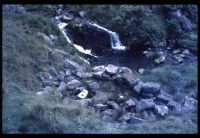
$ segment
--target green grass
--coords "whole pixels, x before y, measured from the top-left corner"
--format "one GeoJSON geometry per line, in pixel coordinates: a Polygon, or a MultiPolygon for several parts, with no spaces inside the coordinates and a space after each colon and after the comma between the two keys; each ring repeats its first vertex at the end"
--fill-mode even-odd
{"type": "Polygon", "coordinates": [[[59,69],[63,69],[63,60],[66,58],[70,59],[78,63],[86,66],[89,71],[90,67],[80,59],[78,54],[75,54],[76,50],[73,46],[69,45],[66,40],[56,26],[48,19],[41,15],[29,13],[25,14],[4,14],[3,17],[3,75],[4,81],[12,81],[22,86],[31,90],[35,90],[41,87],[36,77],[36,73],[43,70],[50,65],[52,65],[59,69]],[[52,34],[57,35],[58,39],[51,47],[42,40],[41,40],[35,35],[38,31],[47,33],[48,34],[52,34]],[[53,49],[56,48],[65,51],[69,55],[63,56],[57,53],[51,55],[49,48],[53,49]]]}
{"type": "Polygon", "coordinates": [[[13,83],[9,83],[4,87],[3,110],[3,133],[90,133],[101,130],[102,124],[100,121],[100,116],[96,113],[89,109],[76,104],[70,103],[66,105],[62,104],[59,100],[57,100],[53,94],[48,94],[39,96],[29,91],[24,90],[19,86],[13,83]]]}
{"type": "Polygon", "coordinates": [[[173,115],[166,117],[166,119],[153,122],[149,124],[150,123],[137,124],[139,125],[131,126],[129,125],[125,128],[124,128],[122,133],[126,133],[143,134],[190,134],[197,133],[197,114],[191,113],[186,114],[177,116],[173,116],[173,115]]]}
{"type": "Polygon", "coordinates": [[[154,69],[149,72],[144,74],[144,75],[137,74],[141,80],[145,82],[150,81],[156,82],[160,84],[162,88],[168,92],[169,93],[173,95],[175,100],[180,101],[184,96],[189,94],[191,92],[197,92],[197,66],[195,65],[187,65],[189,66],[182,65],[172,66],[168,65],[168,66],[159,67],[154,69]]]}

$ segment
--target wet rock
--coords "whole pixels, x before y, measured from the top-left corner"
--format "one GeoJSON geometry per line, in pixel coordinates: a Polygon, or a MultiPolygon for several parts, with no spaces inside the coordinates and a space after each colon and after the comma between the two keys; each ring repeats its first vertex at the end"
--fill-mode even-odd
{"type": "Polygon", "coordinates": [[[65,69],[69,69],[73,71],[84,70],[83,66],[80,65],[75,62],[72,61],[68,59],[64,60],[64,67],[65,69]]]}
{"type": "Polygon", "coordinates": [[[137,124],[146,122],[146,120],[135,116],[133,116],[135,115],[131,116],[130,120],[130,124],[134,125],[137,124]]]}
{"type": "Polygon", "coordinates": [[[112,101],[109,101],[107,102],[108,108],[119,110],[120,108],[118,104],[116,102],[112,101]]]}
{"type": "Polygon", "coordinates": [[[170,101],[171,101],[173,97],[171,97],[173,96],[167,93],[163,90],[160,90],[160,93],[157,95],[156,100],[160,101],[166,104],[170,101]]]}
{"type": "Polygon", "coordinates": [[[105,68],[105,72],[110,75],[112,75],[116,74],[119,68],[120,67],[115,66],[111,64],[108,64],[105,68]]]}
{"type": "Polygon", "coordinates": [[[137,93],[138,94],[142,93],[141,92],[142,87],[144,83],[141,81],[136,85],[134,86],[133,91],[137,93]]]}
{"type": "Polygon", "coordinates": [[[157,93],[158,95],[158,93],[160,90],[160,85],[157,83],[151,82],[147,82],[143,84],[141,89],[142,93],[142,95],[150,97],[154,97],[157,93]]]}
{"type": "Polygon", "coordinates": [[[67,89],[71,90],[75,90],[74,89],[79,87],[83,84],[81,82],[75,79],[70,81],[67,83],[67,89]]]}
{"type": "Polygon", "coordinates": [[[64,92],[65,91],[67,86],[65,82],[62,81],[59,86],[56,90],[60,92],[64,92]]]}
{"type": "Polygon", "coordinates": [[[155,105],[155,112],[159,115],[163,117],[167,115],[169,112],[169,110],[167,106],[163,105],[155,105]]]}
{"type": "Polygon", "coordinates": [[[52,66],[48,68],[49,73],[53,76],[56,77],[58,76],[58,74],[56,70],[53,66],[52,66]]]}
{"type": "Polygon", "coordinates": [[[141,99],[140,101],[136,102],[136,112],[140,112],[148,109],[153,109],[155,105],[155,104],[152,98],[150,99],[141,99]]]}
{"type": "Polygon", "coordinates": [[[84,90],[80,92],[77,96],[82,99],[85,99],[88,95],[88,90],[84,89],[84,90]]]}
{"type": "Polygon", "coordinates": [[[125,102],[125,103],[127,107],[132,107],[136,105],[135,101],[131,99],[130,99],[125,102]]]}
{"type": "Polygon", "coordinates": [[[98,104],[96,104],[95,107],[97,110],[102,111],[106,110],[108,107],[107,105],[100,103],[98,104]]]}
{"type": "Polygon", "coordinates": [[[139,82],[139,78],[137,78],[137,77],[133,75],[132,71],[128,68],[124,67],[121,67],[118,72],[118,73],[114,78],[114,80],[118,83],[123,84],[131,88],[133,88],[133,86],[134,86],[139,82]]]}
{"type": "Polygon", "coordinates": [[[188,96],[187,95],[184,99],[184,102],[182,106],[182,111],[185,112],[193,112],[197,111],[197,102],[198,104],[197,100],[188,96]]]}

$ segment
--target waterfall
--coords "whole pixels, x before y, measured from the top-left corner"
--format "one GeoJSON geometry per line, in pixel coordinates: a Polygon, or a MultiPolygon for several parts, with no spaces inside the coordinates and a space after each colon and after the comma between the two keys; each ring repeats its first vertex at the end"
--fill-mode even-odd
{"type": "Polygon", "coordinates": [[[91,25],[96,27],[109,33],[110,37],[110,38],[112,49],[117,50],[126,50],[126,47],[122,45],[119,39],[119,35],[118,34],[107,29],[103,27],[98,25],[99,24],[93,23],[88,23],[91,25]]]}
{"type": "Polygon", "coordinates": [[[58,25],[57,25],[60,30],[61,31],[68,42],[69,43],[73,45],[76,49],[82,53],[90,55],[94,57],[98,57],[96,56],[95,56],[91,54],[91,50],[87,49],[86,50],[81,46],[73,43],[67,35],[66,31],[65,33],[65,28],[68,24],[69,23],[64,23],[59,21],[59,17],[55,17],[55,18],[58,23],[58,25]]]}

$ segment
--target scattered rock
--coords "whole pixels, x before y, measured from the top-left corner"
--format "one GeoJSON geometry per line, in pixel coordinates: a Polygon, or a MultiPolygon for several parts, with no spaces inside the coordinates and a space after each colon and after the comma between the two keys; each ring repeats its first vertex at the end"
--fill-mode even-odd
{"type": "Polygon", "coordinates": [[[65,71],[65,76],[67,77],[71,75],[71,71],[69,69],[65,71]]]}
{"type": "Polygon", "coordinates": [[[169,110],[167,106],[163,105],[155,105],[155,112],[159,115],[163,117],[169,113],[169,110]]]}
{"type": "Polygon", "coordinates": [[[93,69],[92,70],[96,72],[100,72],[98,71],[104,72],[105,70],[105,66],[101,65],[103,66],[99,66],[93,67],[93,69]]]}
{"type": "Polygon", "coordinates": [[[43,83],[43,87],[49,86],[53,86],[54,85],[53,81],[49,80],[46,80],[41,83],[43,83]]]}
{"type": "Polygon", "coordinates": [[[165,62],[166,58],[164,54],[164,52],[159,52],[158,54],[158,58],[154,60],[155,63],[159,65],[160,64],[165,62]]]}
{"type": "Polygon", "coordinates": [[[115,66],[111,64],[108,64],[105,68],[105,72],[110,75],[112,75],[116,74],[119,68],[120,67],[115,66]]]}
{"type": "Polygon", "coordinates": [[[130,119],[130,124],[134,125],[139,123],[143,123],[147,121],[146,120],[141,118],[135,117],[137,116],[132,115],[130,119]]]}
{"type": "Polygon", "coordinates": [[[141,74],[145,73],[144,72],[144,68],[141,68],[137,71],[141,74]]]}
{"type": "Polygon", "coordinates": [[[81,82],[75,79],[70,81],[67,83],[67,89],[71,90],[75,90],[74,89],[79,87],[83,84],[81,82]]]}
{"type": "Polygon", "coordinates": [[[157,83],[151,82],[147,82],[143,84],[141,89],[142,93],[142,95],[150,97],[154,97],[157,93],[158,95],[158,93],[160,90],[160,85],[157,83]]]}
{"type": "Polygon", "coordinates": [[[99,84],[97,82],[91,81],[87,81],[88,85],[88,89],[92,91],[94,91],[98,89],[99,89],[99,84]]]}
{"type": "Polygon", "coordinates": [[[112,101],[108,101],[107,104],[108,104],[108,108],[115,109],[119,110],[120,108],[118,104],[116,102],[112,101]]]}
{"type": "Polygon", "coordinates": [[[123,115],[118,119],[120,122],[129,122],[131,117],[133,114],[134,113],[127,113],[123,115]]]}
{"type": "Polygon", "coordinates": [[[114,78],[114,80],[118,83],[123,84],[131,88],[132,88],[139,82],[139,78],[137,78],[135,77],[130,69],[125,67],[121,67],[118,72],[118,73],[114,78]]]}
{"type": "Polygon", "coordinates": [[[72,71],[84,70],[83,66],[80,65],[68,59],[64,60],[64,68],[66,69],[70,69],[72,71]]]}
{"type": "Polygon", "coordinates": [[[80,17],[84,18],[86,14],[86,12],[84,11],[80,11],[79,14],[80,17]]]}
{"type": "Polygon", "coordinates": [[[140,112],[148,109],[153,109],[155,105],[155,104],[152,98],[150,99],[141,99],[140,101],[136,102],[136,112],[140,112]]]}
{"type": "Polygon", "coordinates": [[[173,50],[173,54],[177,54],[181,51],[178,49],[177,50],[173,50]]]}
{"type": "Polygon", "coordinates": [[[183,58],[187,57],[183,54],[178,55],[182,58],[183,58]]]}
{"type": "Polygon", "coordinates": [[[51,39],[45,34],[41,32],[39,32],[38,31],[37,36],[47,43],[47,44],[52,45],[53,43],[51,39]]]}
{"type": "Polygon", "coordinates": [[[197,100],[188,96],[187,95],[184,99],[184,102],[182,106],[182,111],[185,112],[193,112],[197,111],[197,102],[198,104],[197,100]]]}
{"type": "Polygon", "coordinates": [[[182,53],[182,54],[187,55],[189,54],[189,50],[187,49],[185,49],[182,53]]]}
{"type": "Polygon", "coordinates": [[[87,75],[84,71],[78,71],[76,74],[76,76],[80,78],[81,79],[86,79],[88,77],[88,73],[87,75]]]}
{"type": "Polygon", "coordinates": [[[94,73],[93,74],[93,78],[96,79],[102,79],[103,77],[104,71],[99,71],[94,73]]]}
{"type": "Polygon", "coordinates": [[[96,104],[95,107],[97,110],[102,111],[106,110],[108,107],[107,105],[100,103],[98,104],[96,104]]]}
{"type": "Polygon", "coordinates": [[[178,103],[174,101],[169,101],[167,104],[167,105],[169,108],[170,109],[174,112],[180,112],[181,110],[181,105],[178,103]]]}
{"type": "Polygon", "coordinates": [[[48,70],[49,72],[52,76],[57,77],[58,75],[57,71],[56,70],[52,65],[51,68],[50,66],[48,70]]]}
{"type": "Polygon", "coordinates": [[[84,99],[86,98],[88,94],[88,90],[85,89],[77,95],[79,98],[84,99]]]}
{"type": "Polygon", "coordinates": [[[142,87],[144,83],[141,81],[136,85],[134,86],[133,91],[137,93],[138,94],[142,93],[141,92],[142,87]]]}
{"type": "Polygon", "coordinates": [[[62,81],[59,86],[56,90],[60,92],[61,92],[65,91],[67,86],[66,87],[66,83],[62,81]]]}
{"type": "Polygon", "coordinates": [[[74,102],[82,106],[87,106],[93,101],[90,99],[80,99],[78,100],[74,100],[74,102]]]}
{"type": "Polygon", "coordinates": [[[167,93],[163,90],[160,90],[160,93],[157,95],[156,100],[160,101],[166,104],[170,101],[171,101],[173,97],[171,97],[173,96],[167,93]]]}
{"type": "Polygon", "coordinates": [[[126,107],[132,107],[136,105],[135,101],[131,99],[128,100],[124,103],[128,106],[126,107]]]}

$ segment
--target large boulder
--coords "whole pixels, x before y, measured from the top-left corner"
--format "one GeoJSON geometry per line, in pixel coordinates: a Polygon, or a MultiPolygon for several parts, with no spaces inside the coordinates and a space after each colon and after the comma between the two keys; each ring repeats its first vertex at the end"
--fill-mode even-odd
{"type": "Polygon", "coordinates": [[[112,75],[116,74],[119,68],[119,67],[116,66],[111,64],[108,64],[105,68],[105,72],[110,75],[112,75]]]}
{"type": "Polygon", "coordinates": [[[70,81],[67,83],[67,89],[71,90],[75,90],[74,89],[79,87],[83,84],[81,82],[75,79],[70,81]]]}
{"type": "Polygon", "coordinates": [[[150,99],[141,99],[141,100],[136,102],[136,112],[140,112],[148,109],[153,109],[155,105],[154,101],[151,97],[150,99]]]}
{"type": "Polygon", "coordinates": [[[75,62],[68,59],[64,60],[64,67],[65,69],[69,69],[73,71],[74,73],[74,71],[77,72],[79,70],[84,70],[84,67],[75,62]]]}
{"type": "Polygon", "coordinates": [[[159,115],[163,117],[167,115],[169,112],[169,110],[167,106],[163,105],[155,105],[155,112],[159,115]]]}
{"type": "Polygon", "coordinates": [[[160,85],[157,83],[151,82],[147,82],[142,85],[142,90],[141,88],[142,95],[150,97],[153,97],[157,95],[155,94],[158,94],[160,90],[160,85]]]}
{"type": "Polygon", "coordinates": [[[121,67],[118,71],[118,72],[116,76],[114,76],[114,80],[118,83],[123,84],[131,88],[136,85],[139,81],[139,79],[134,76],[131,70],[132,69],[130,69],[126,67],[121,67]]]}

